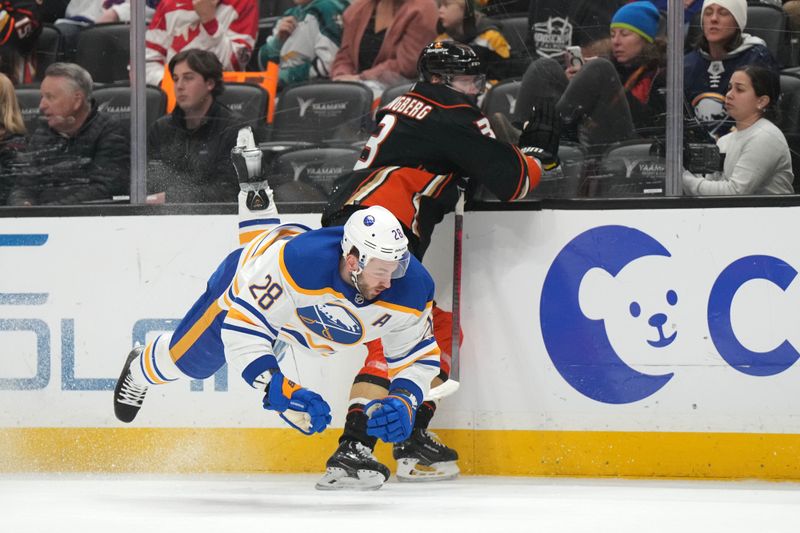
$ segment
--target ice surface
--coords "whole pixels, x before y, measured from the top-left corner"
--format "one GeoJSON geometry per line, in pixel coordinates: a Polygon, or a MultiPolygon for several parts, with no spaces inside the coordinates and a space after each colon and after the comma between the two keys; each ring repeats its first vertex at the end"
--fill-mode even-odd
{"type": "Polygon", "coordinates": [[[314,489],[317,475],[236,475],[149,476],[5,475],[0,480],[0,531],[7,533],[81,533],[266,532],[289,526],[294,531],[336,532],[472,532],[491,533],[503,531],[547,532],[682,533],[771,533],[796,532],[800,499],[800,483],[627,480],[591,480],[487,477],[463,477],[455,481],[426,484],[403,484],[393,480],[377,492],[321,492],[314,489]]]}

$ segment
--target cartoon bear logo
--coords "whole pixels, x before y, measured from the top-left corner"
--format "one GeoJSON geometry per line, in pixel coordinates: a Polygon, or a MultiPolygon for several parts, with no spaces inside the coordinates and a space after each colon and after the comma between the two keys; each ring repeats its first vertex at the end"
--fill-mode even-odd
{"type": "Polygon", "coordinates": [[[678,303],[678,292],[673,288],[653,281],[663,279],[657,274],[668,270],[662,266],[669,263],[670,253],[657,241],[640,230],[623,226],[603,226],[591,229],[575,237],[557,255],[546,276],[540,303],[540,320],[545,347],[557,370],[571,386],[586,396],[600,402],[618,404],[635,402],[656,393],[673,377],[673,373],[653,374],[654,363],[664,358],[660,351],[668,349],[677,338],[678,331],[670,312],[678,303]]]}
{"type": "Polygon", "coordinates": [[[584,315],[591,320],[602,321],[609,340],[616,353],[631,367],[646,373],[656,365],[662,366],[670,357],[667,349],[677,340],[679,332],[677,318],[679,296],[675,286],[665,281],[670,279],[670,258],[662,256],[647,256],[635,260],[622,268],[616,276],[600,268],[594,268],[587,272],[582,281],[579,291],[579,306],[584,315]]]}

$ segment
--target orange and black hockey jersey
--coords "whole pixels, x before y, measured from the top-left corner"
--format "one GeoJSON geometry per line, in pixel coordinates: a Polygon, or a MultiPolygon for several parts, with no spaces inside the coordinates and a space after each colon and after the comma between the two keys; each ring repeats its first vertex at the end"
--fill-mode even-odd
{"type": "Polygon", "coordinates": [[[323,225],[339,223],[355,209],[381,204],[392,212],[404,226],[417,257],[421,258],[430,241],[433,228],[454,205],[457,199],[457,184],[465,177],[484,186],[502,201],[512,201],[526,196],[539,182],[541,169],[536,160],[526,156],[515,146],[497,140],[488,120],[467,96],[444,85],[418,82],[405,94],[398,97],[377,112],[377,129],[367,142],[353,171],[339,178],[331,199],[323,214],[323,225]]]}

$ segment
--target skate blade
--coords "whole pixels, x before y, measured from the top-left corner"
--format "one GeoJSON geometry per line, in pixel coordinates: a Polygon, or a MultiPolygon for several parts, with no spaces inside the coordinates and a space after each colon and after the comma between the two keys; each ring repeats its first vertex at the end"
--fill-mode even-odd
{"type": "Polygon", "coordinates": [[[434,463],[430,465],[425,465],[419,464],[419,459],[413,459],[408,458],[398,460],[397,477],[400,482],[427,482],[451,480],[455,478],[459,475],[460,471],[456,461],[450,461],[434,463]]]}
{"type": "Polygon", "coordinates": [[[353,490],[357,491],[378,490],[384,483],[384,476],[379,472],[368,470],[358,470],[357,477],[348,476],[345,470],[340,468],[330,468],[329,466],[321,479],[316,483],[315,488],[318,490],[353,490]]]}

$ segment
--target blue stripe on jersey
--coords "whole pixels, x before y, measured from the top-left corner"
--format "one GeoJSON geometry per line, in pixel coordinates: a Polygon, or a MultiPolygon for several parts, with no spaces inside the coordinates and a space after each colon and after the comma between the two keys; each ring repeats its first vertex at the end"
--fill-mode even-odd
{"type": "Polygon", "coordinates": [[[254,360],[245,367],[241,375],[246,382],[252,386],[254,386],[254,380],[264,373],[270,370],[279,370],[279,366],[276,358],[272,354],[267,354],[254,360]]]}
{"type": "Polygon", "coordinates": [[[247,310],[256,318],[272,333],[275,338],[278,334],[278,330],[271,325],[263,315],[263,314],[259,312],[251,305],[249,303],[238,297],[235,297],[234,302],[247,310]]]}
{"type": "Polygon", "coordinates": [[[431,360],[420,360],[415,362],[415,364],[418,364],[432,366],[438,368],[442,367],[441,366],[440,361],[438,360],[433,361],[431,360]]]}
{"type": "Polygon", "coordinates": [[[411,356],[417,356],[418,353],[435,342],[435,338],[431,337],[421,341],[410,350],[404,355],[400,357],[396,358],[385,358],[393,364],[400,362],[407,358],[411,356]]]}
{"type": "Polygon", "coordinates": [[[221,328],[246,334],[259,337],[267,340],[270,344],[274,343],[274,338],[262,332],[238,326],[231,325],[224,322],[221,328]]]}
{"type": "Polygon", "coordinates": [[[279,218],[265,218],[263,219],[256,219],[245,221],[239,222],[239,228],[248,227],[258,225],[268,225],[266,224],[272,225],[281,223],[279,218]]]}
{"type": "Polygon", "coordinates": [[[310,349],[310,348],[305,339],[300,333],[285,327],[281,330],[290,335],[298,341],[302,345],[306,348],[310,349]]]}

